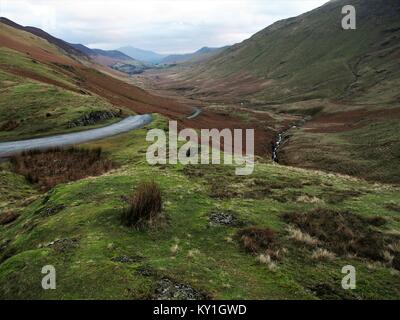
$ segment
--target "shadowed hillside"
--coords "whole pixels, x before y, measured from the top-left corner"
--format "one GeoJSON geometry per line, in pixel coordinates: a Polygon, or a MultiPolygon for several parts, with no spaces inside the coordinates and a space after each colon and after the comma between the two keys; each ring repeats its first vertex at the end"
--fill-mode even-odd
{"type": "Polygon", "coordinates": [[[196,66],[181,78],[189,82],[195,80],[200,82],[200,89],[194,89],[192,93],[203,93],[213,95],[222,95],[235,99],[244,99],[243,94],[252,101],[287,102],[318,98],[343,98],[357,102],[381,102],[400,101],[399,91],[392,89],[400,84],[400,68],[398,63],[400,46],[400,2],[392,0],[377,1],[373,0],[332,1],[321,7],[297,17],[279,21],[259,32],[246,41],[228,48],[218,55],[200,66],[196,66]],[[355,5],[357,13],[357,30],[343,30],[341,26],[341,7],[349,4],[355,5]]]}

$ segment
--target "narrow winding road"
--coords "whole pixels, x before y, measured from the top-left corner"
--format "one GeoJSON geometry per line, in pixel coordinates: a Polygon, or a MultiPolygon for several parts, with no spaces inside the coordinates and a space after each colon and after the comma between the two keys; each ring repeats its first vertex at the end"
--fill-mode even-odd
{"type": "Polygon", "coordinates": [[[42,150],[51,148],[68,146],[101,139],[140,128],[150,123],[152,120],[151,114],[146,114],[144,115],[130,116],[117,123],[104,127],[73,133],[57,135],[49,137],[38,138],[18,141],[0,143],[0,158],[9,157],[25,151],[36,150],[42,150]]]}
{"type": "Polygon", "coordinates": [[[202,110],[202,109],[196,107],[195,109],[194,107],[192,114],[186,117],[187,119],[191,120],[195,118],[201,114],[202,110]]]}

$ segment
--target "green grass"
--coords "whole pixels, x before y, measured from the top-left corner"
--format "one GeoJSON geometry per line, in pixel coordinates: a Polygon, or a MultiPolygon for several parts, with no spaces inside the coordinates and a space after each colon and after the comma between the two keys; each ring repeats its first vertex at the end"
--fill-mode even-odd
{"type": "Polygon", "coordinates": [[[288,160],[291,164],[308,168],[315,168],[357,176],[370,180],[396,184],[400,184],[400,174],[398,168],[398,160],[400,156],[400,148],[399,135],[400,125],[398,121],[389,119],[384,121],[379,121],[368,124],[360,128],[338,133],[311,133],[304,130],[297,130],[290,138],[289,143],[282,148],[283,158],[288,160]]]}
{"type": "MultiPolygon", "coordinates": [[[[197,166],[190,169],[180,166],[148,166],[144,153],[147,147],[145,140],[146,128],[87,145],[85,147],[102,147],[109,157],[119,162],[123,166],[102,176],[89,178],[58,186],[24,208],[19,219],[8,226],[0,226],[0,243],[10,240],[0,254],[0,298],[67,299],[83,298],[128,299],[148,298],[153,294],[158,279],[165,277],[187,284],[215,299],[314,299],[332,297],[337,298],[392,299],[399,298],[398,272],[384,265],[372,264],[367,261],[353,257],[339,257],[333,261],[317,262],[311,259],[312,249],[297,244],[287,237],[286,224],[281,217],[283,213],[293,211],[303,212],[318,207],[346,209],[363,216],[383,215],[389,222],[381,228],[381,232],[399,232],[400,224],[397,213],[386,207],[390,203],[399,203],[399,188],[370,183],[352,178],[318,172],[279,166],[259,161],[253,175],[246,177],[236,177],[232,167],[197,166]],[[277,232],[279,246],[288,250],[278,262],[276,270],[270,270],[242,249],[234,239],[237,227],[211,226],[208,221],[208,213],[227,210],[234,212],[237,217],[251,225],[271,228],[277,232]],[[126,202],[121,198],[131,194],[140,183],[146,180],[154,180],[161,186],[165,212],[169,221],[167,226],[157,230],[137,230],[124,227],[119,219],[126,202]],[[341,267],[352,263],[357,269],[357,289],[352,292],[341,290],[341,267]],[[57,272],[57,289],[45,291],[40,286],[42,267],[48,264],[55,265],[57,272]],[[210,196],[214,181],[238,191],[237,196],[219,199],[210,196]],[[62,251],[47,243],[64,238],[77,239],[79,245],[66,247],[62,251]],[[142,256],[133,263],[113,262],[112,257],[125,256],[142,256]],[[43,215],[44,209],[63,204],[63,210],[51,216],[43,215]],[[137,273],[143,267],[153,271],[153,275],[145,276],[137,273]],[[300,199],[301,195],[318,198],[318,203],[300,199]],[[328,292],[315,293],[321,284],[328,288],[328,292]],[[348,197],[336,197],[339,192],[350,193],[348,197]],[[358,191],[357,196],[351,196],[351,191],[358,191]],[[176,253],[170,249],[178,244],[176,253]]],[[[9,179],[18,186],[10,197],[20,194],[24,197],[38,194],[20,178],[8,172],[5,164],[1,179],[9,179]]],[[[158,117],[151,126],[165,126],[164,119],[158,117]]]]}
{"type": "Polygon", "coordinates": [[[5,72],[0,71],[0,82],[8,84],[0,89],[0,127],[10,121],[15,121],[19,124],[16,128],[8,131],[0,131],[0,139],[4,141],[32,137],[55,134],[65,132],[77,131],[101,125],[109,124],[118,120],[117,118],[101,122],[93,126],[69,128],[68,123],[79,118],[83,115],[95,111],[108,111],[112,110],[116,111],[111,104],[95,96],[86,95],[80,94],[54,86],[27,80],[9,74],[5,72]]]}
{"type": "Polygon", "coordinates": [[[72,89],[76,89],[78,88],[71,78],[59,71],[49,65],[44,64],[34,60],[28,56],[23,54],[19,52],[8,48],[2,47],[0,50],[0,67],[4,66],[8,68],[14,68],[35,74],[58,82],[72,89]]]}

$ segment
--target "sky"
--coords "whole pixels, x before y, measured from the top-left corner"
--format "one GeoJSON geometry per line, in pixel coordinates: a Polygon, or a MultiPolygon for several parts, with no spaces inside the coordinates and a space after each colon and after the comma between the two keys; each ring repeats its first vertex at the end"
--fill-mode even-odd
{"type": "Polygon", "coordinates": [[[123,46],[131,46],[164,54],[192,52],[204,46],[213,47],[219,47],[240,42],[278,20],[298,15],[318,7],[329,0],[130,0],[68,0],[0,0],[0,16],[6,17],[24,26],[28,25],[38,27],[55,36],[71,43],[81,43],[92,48],[111,49],[116,49],[123,46]]]}

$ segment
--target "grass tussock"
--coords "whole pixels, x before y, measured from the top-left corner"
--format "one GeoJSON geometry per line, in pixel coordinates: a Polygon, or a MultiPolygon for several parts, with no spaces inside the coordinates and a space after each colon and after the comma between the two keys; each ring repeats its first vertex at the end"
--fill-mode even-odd
{"type": "Polygon", "coordinates": [[[340,255],[352,255],[377,261],[387,261],[387,255],[385,252],[392,241],[388,236],[377,230],[374,226],[383,224],[383,220],[379,218],[364,218],[350,212],[338,211],[326,209],[317,209],[307,213],[290,213],[283,216],[284,220],[299,229],[301,233],[305,233],[316,239],[328,250],[340,255]]]}
{"type": "Polygon", "coordinates": [[[145,182],[140,184],[133,195],[129,200],[129,206],[123,211],[122,218],[123,224],[129,227],[142,228],[149,226],[154,226],[159,221],[162,216],[162,197],[161,190],[158,184],[154,182],[145,182]]]}
{"type": "Polygon", "coordinates": [[[308,233],[304,232],[301,230],[290,225],[290,226],[287,227],[287,230],[289,234],[289,238],[290,238],[296,241],[296,242],[303,243],[310,246],[314,246],[318,244],[318,240],[309,235],[308,233]]]}
{"type": "Polygon", "coordinates": [[[314,260],[321,261],[331,260],[335,259],[335,254],[325,249],[321,248],[317,248],[317,249],[313,251],[311,258],[314,260]]]}
{"type": "Polygon", "coordinates": [[[14,157],[11,160],[13,171],[18,174],[22,175],[31,183],[37,185],[43,190],[48,190],[59,184],[78,180],[90,176],[98,176],[114,168],[115,164],[110,160],[103,158],[101,149],[80,149],[72,147],[67,149],[53,149],[45,151],[30,151],[14,157]]]}
{"type": "Polygon", "coordinates": [[[0,225],[5,225],[11,223],[16,220],[19,216],[19,214],[15,212],[11,211],[5,211],[7,212],[3,212],[0,216],[0,225]]]}
{"type": "Polygon", "coordinates": [[[254,255],[261,255],[267,256],[267,255],[271,258],[277,257],[277,251],[273,251],[276,247],[276,235],[274,231],[270,229],[265,228],[251,227],[241,229],[237,232],[236,236],[240,244],[244,250],[254,255]]]}

